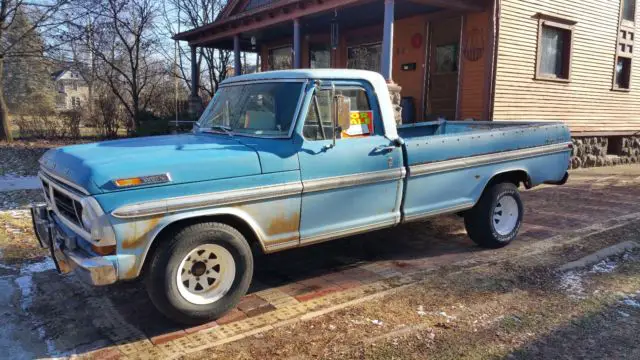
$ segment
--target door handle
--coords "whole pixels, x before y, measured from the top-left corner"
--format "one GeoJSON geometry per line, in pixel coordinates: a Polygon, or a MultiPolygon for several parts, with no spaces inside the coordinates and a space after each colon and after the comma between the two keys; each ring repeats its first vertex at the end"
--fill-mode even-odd
{"type": "Polygon", "coordinates": [[[374,150],[377,152],[389,152],[393,151],[396,147],[395,145],[383,145],[376,147],[374,150]]]}

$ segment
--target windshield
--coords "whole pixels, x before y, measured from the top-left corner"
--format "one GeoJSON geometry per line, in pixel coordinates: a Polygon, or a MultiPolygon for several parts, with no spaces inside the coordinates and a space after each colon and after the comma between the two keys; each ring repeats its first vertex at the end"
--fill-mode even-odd
{"type": "Polygon", "coordinates": [[[197,123],[201,131],[218,131],[222,129],[226,132],[240,135],[265,136],[287,136],[293,123],[303,84],[302,82],[263,82],[224,86],[219,89],[197,123]]]}

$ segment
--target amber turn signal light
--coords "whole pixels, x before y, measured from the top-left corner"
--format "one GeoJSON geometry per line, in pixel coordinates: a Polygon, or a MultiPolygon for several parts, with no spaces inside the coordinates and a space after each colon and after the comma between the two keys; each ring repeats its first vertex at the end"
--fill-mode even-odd
{"type": "Polygon", "coordinates": [[[100,246],[92,245],[91,247],[93,251],[97,254],[102,256],[106,256],[115,254],[116,250],[116,246],[115,245],[107,246],[100,246]]]}

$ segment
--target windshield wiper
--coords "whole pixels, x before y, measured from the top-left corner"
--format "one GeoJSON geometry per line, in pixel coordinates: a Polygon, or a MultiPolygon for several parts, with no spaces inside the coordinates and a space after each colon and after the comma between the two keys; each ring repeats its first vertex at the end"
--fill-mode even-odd
{"type": "Polygon", "coordinates": [[[208,133],[224,133],[231,137],[235,136],[234,135],[232,128],[226,126],[218,125],[213,125],[208,129],[203,131],[203,132],[208,133]]]}

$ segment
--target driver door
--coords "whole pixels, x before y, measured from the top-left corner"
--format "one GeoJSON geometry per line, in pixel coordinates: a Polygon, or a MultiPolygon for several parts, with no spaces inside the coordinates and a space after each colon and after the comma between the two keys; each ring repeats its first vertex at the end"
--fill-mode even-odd
{"type": "Polygon", "coordinates": [[[300,231],[302,244],[308,244],[395,225],[399,222],[402,185],[402,150],[385,137],[379,109],[372,91],[365,83],[335,83],[327,87],[316,87],[309,104],[302,131],[303,141],[299,156],[303,188],[300,231]],[[336,100],[339,96],[344,99],[343,108],[336,111],[336,100]],[[335,130],[335,146],[333,122],[335,117],[341,117],[335,122],[343,125],[335,130]]]}

